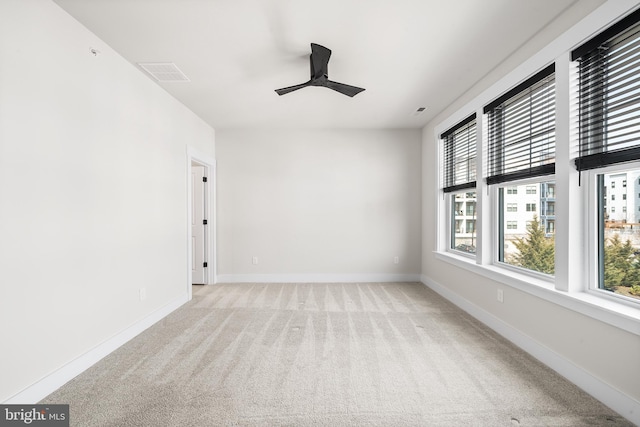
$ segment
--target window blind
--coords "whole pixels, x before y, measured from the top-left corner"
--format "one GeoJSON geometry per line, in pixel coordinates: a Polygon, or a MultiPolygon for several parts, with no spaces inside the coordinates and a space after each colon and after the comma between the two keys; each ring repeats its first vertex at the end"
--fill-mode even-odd
{"type": "Polygon", "coordinates": [[[493,184],[555,173],[555,64],[552,64],[483,108],[488,120],[487,184],[493,184]]]}
{"type": "Polygon", "coordinates": [[[441,134],[444,148],[443,159],[444,165],[443,192],[451,192],[468,188],[475,188],[476,184],[476,113],[441,134]]]}
{"type": "Polygon", "coordinates": [[[627,17],[576,49],[572,53],[572,60],[578,61],[579,89],[579,154],[575,162],[578,170],[592,169],[612,164],[640,159],[640,10],[627,17]]]}

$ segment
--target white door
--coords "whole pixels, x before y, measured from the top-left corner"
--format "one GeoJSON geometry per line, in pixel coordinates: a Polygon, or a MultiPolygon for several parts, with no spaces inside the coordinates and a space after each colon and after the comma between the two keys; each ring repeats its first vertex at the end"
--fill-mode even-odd
{"type": "Polygon", "coordinates": [[[192,236],[192,284],[206,284],[205,275],[206,245],[204,220],[206,219],[205,187],[206,185],[203,180],[205,168],[202,166],[192,166],[192,216],[191,220],[192,236]]]}

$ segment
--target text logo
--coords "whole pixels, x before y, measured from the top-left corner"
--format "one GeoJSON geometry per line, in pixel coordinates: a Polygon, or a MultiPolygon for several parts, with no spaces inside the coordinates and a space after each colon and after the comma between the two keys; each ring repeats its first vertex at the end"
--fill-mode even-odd
{"type": "Polygon", "coordinates": [[[69,427],[69,405],[65,404],[56,404],[52,405],[0,405],[0,427],[30,426],[43,427],[69,427]]]}

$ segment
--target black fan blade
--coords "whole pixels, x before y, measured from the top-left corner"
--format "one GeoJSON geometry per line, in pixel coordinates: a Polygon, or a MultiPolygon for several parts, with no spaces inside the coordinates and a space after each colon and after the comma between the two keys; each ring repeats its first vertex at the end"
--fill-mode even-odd
{"type": "Polygon", "coordinates": [[[323,46],[313,43],[311,43],[312,52],[310,56],[311,70],[311,78],[312,80],[321,78],[328,75],[328,64],[331,54],[331,50],[323,46]]]}
{"type": "Polygon", "coordinates": [[[308,82],[301,84],[283,88],[275,90],[280,96],[308,86],[312,83],[309,80],[308,82]]]}
{"type": "Polygon", "coordinates": [[[366,89],[339,83],[334,81],[328,80],[328,63],[331,56],[331,50],[321,45],[315,43],[311,43],[310,67],[311,77],[309,81],[302,84],[275,90],[280,96],[308,86],[315,86],[326,87],[348,96],[353,97],[366,89]]]}
{"type": "Polygon", "coordinates": [[[336,81],[327,80],[326,85],[329,88],[348,96],[352,97],[365,90],[366,89],[335,82],[336,81]]]}

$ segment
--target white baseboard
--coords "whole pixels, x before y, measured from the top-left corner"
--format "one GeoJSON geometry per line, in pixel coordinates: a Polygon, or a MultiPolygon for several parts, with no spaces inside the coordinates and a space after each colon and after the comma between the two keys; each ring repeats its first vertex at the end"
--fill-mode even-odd
{"type": "Polygon", "coordinates": [[[487,311],[479,307],[426,276],[422,274],[421,282],[513,343],[591,395],[635,424],[640,426],[640,402],[601,380],[582,368],[503,321],[487,311]]]}
{"type": "Polygon", "coordinates": [[[226,274],[218,275],[216,279],[216,283],[360,283],[383,282],[420,282],[421,274],[402,274],[391,273],[389,274],[226,274]]]}
{"type": "Polygon", "coordinates": [[[35,404],[56,390],[115,350],[187,302],[189,297],[185,294],[150,314],[121,332],[63,366],[5,401],[4,404],[35,404]]]}

